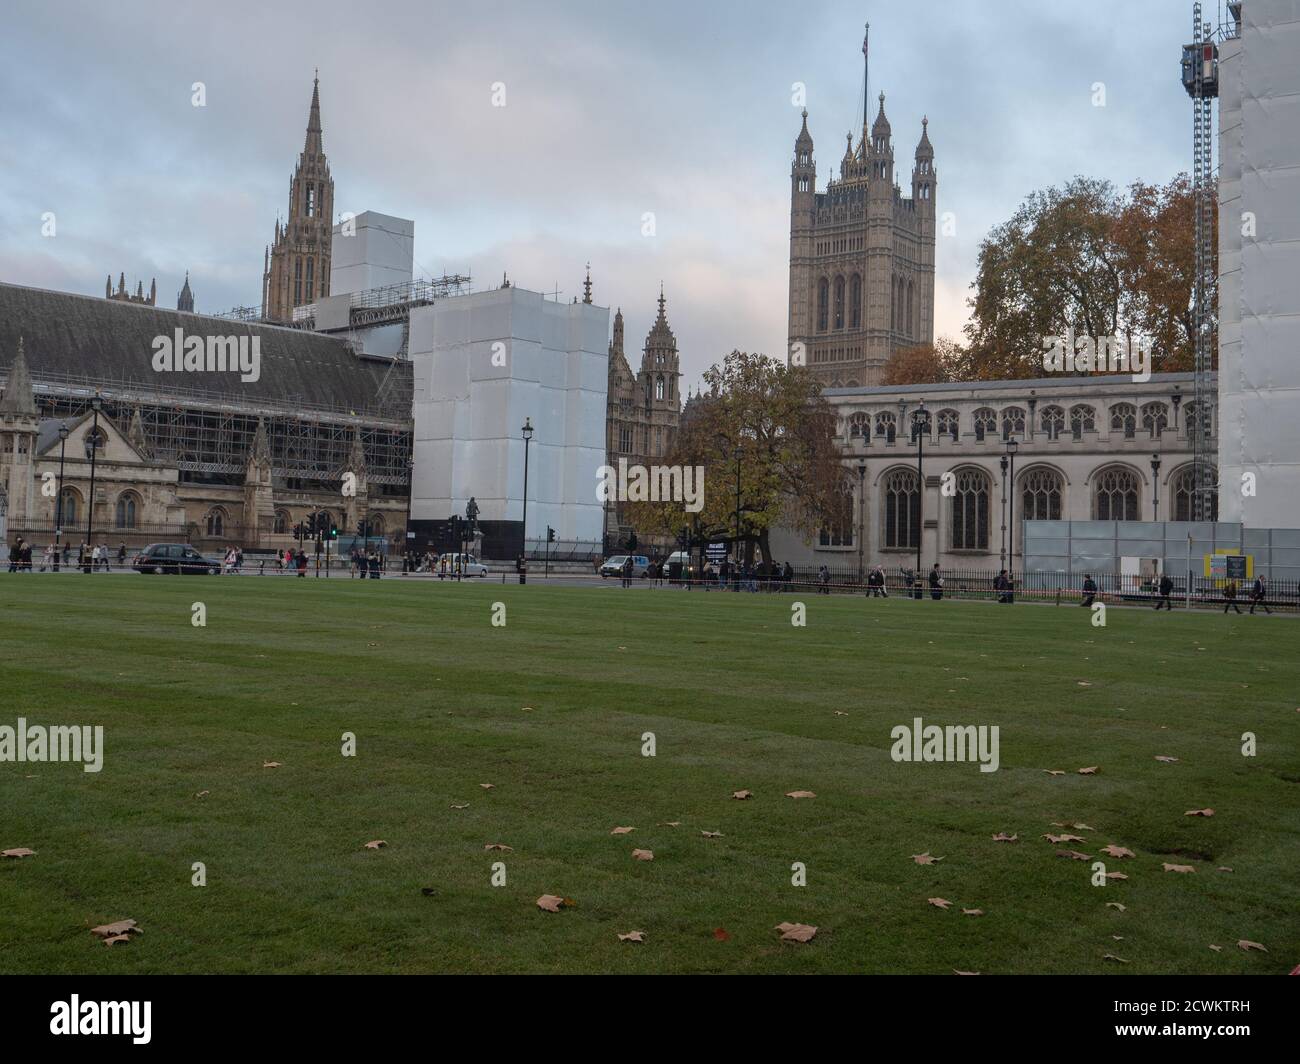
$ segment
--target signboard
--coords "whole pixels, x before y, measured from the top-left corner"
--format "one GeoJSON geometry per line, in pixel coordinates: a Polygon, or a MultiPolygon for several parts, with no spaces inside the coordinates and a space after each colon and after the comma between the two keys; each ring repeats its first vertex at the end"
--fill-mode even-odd
{"type": "Polygon", "coordinates": [[[1205,575],[1213,579],[1224,580],[1222,579],[1245,580],[1251,577],[1253,568],[1251,556],[1234,553],[1217,552],[1212,555],[1204,555],[1205,575]]]}
{"type": "Polygon", "coordinates": [[[728,551],[727,544],[724,543],[710,542],[707,547],[706,552],[707,556],[710,560],[717,561],[724,559],[727,555],[728,551]]]}
{"type": "Polygon", "coordinates": [[[1229,579],[1245,580],[1247,576],[1247,557],[1239,555],[1227,555],[1223,556],[1226,563],[1226,574],[1229,579]]]}

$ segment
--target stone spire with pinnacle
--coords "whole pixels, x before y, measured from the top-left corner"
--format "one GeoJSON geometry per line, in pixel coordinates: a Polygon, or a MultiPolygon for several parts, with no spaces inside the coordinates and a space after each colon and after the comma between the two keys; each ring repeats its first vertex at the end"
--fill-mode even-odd
{"type": "Polygon", "coordinates": [[[21,417],[34,417],[37,411],[28,364],[25,354],[23,338],[20,337],[15,355],[9,369],[3,395],[0,399],[0,415],[9,415],[21,417]]]}
{"type": "Polygon", "coordinates": [[[592,285],[590,273],[590,264],[588,261],[586,269],[586,277],[584,283],[584,291],[583,304],[592,305],[592,285]]]}

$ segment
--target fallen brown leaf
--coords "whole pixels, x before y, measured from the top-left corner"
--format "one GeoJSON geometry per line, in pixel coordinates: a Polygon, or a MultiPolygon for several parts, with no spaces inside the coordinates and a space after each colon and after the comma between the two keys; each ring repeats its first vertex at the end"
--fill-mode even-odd
{"type": "Polygon", "coordinates": [[[1238,947],[1244,952],[1248,952],[1252,950],[1264,952],[1269,951],[1260,943],[1242,939],[1237,942],[1238,947]]]}
{"type": "Polygon", "coordinates": [[[724,928],[718,927],[712,932],[712,936],[715,940],[722,941],[729,940],[731,936],[724,928]]]}
{"type": "Polygon", "coordinates": [[[732,793],[731,798],[739,800],[745,800],[752,797],[752,792],[748,790],[740,790],[732,793]]]}
{"type": "Polygon", "coordinates": [[[1126,960],[1113,954],[1106,953],[1102,959],[1124,964],[1130,963],[1126,960]]]}
{"type": "Polygon", "coordinates": [[[1099,766],[1091,766],[1078,769],[1076,774],[1085,775],[1093,775],[1097,773],[1099,766]]]}
{"type": "Polygon", "coordinates": [[[1155,760],[1164,763],[1178,763],[1179,759],[1175,757],[1159,755],[1155,755],[1155,760]]]}
{"type": "Polygon", "coordinates": [[[1184,873],[1195,873],[1195,867],[1190,865],[1184,865],[1164,863],[1162,868],[1167,872],[1184,873]]]}
{"type": "Polygon", "coordinates": [[[513,848],[509,845],[497,843],[492,843],[490,844],[485,844],[484,849],[486,851],[490,851],[513,852],[513,848]]]}
{"type": "Polygon", "coordinates": [[[1115,872],[1105,873],[1105,878],[1110,879],[1123,881],[1129,878],[1126,874],[1115,872]]]}
{"type": "Polygon", "coordinates": [[[1215,944],[1210,944],[1208,948],[1216,952],[1221,952],[1223,947],[1215,944]]]}
{"type": "Polygon", "coordinates": [[[802,799],[815,798],[816,796],[814,792],[803,790],[799,790],[797,791],[787,792],[785,796],[795,799],[802,799]]]}
{"type": "Polygon", "coordinates": [[[632,857],[637,860],[642,861],[652,861],[654,858],[653,851],[642,849],[634,849],[632,852],[632,857]]]}
{"type": "Polygon", "coordinates": [[[1062,776],[1065,774],[1064,770],[1042,770],[1047,774],[1054,776],[1062,776]]]}
{"type": "Polygon", "coordinates": [[[953,969],[953,974],[960,976],[977,976],[982,974],[978,972],[957,970],[953,969]]]}
{"type": "Polygon", "coordinates": [[[387,845],[386,840],[373,840],[365,843],[363,848],[372,849],[378,849],[387,845]]]}
{"type": "Polygon", "coordinates": [[[977,916],[984,916],[984,910],[976,908],[972,909],[962,908],[962,912],[964,915],[977,916]]]}
{"type": "Polygon", "coordinates": [[[633,826],[617,826],[610,831],[610,835],[625,835],[635,830],[633,826]]]}
{"type": "Polygon", "coordinates": [[[725,836],[720,832],[714,832],[703,830],[700,832],[704,838],[720,838],[725,836]]]}
{"type": "Polygon", "coordinates": [[[1116,909],[1121,912],[1126,911],[1126,906],[1121,903],[1115,902],[1106,903],[1107,907],[1111,907],[1116,909]]]}
{"type": "Polygon", "coordinates": [[[818,929],[814,926],[796,923],[783,922],[775,928],[781,932],[781,940],[805,943],[810,941],[815,935],[818,929]]]}
{"type": "Polygon", "coordinates": [[[196,793],[195,797],[200,798],[206,797],[210,794],[210,790],[204,790],[196,793]]]}
{"type": "Polygon", "coordinates": [[[1208,817],[1214,816],[1214,810],[1210,808],[1186,811],[1185,816],[1208,817]]]}
{"type": "Polygon", "coordinates": [[[1233,873],[1233,868],[1225,866],[1219,866],[1216,870],[1220,872],[1224,872],[1233,873]]]}
{"type": "Polygon", "coordinates": [[[1057,844],[1075,841],[1087,841],[1084,837],[1071,834],[1063,834],[1059,835],[1045,834],[1041,836],[1053,844],[1057,844]]]}
{"type": "Polygon", "coordinates": [[[482,783],[479,785],[483,790],[494,789],[495,785],[490,783],[482,783]]]}
{"type": "Polygon", "coordinates": [[[992,841],[1003,842],[1018,842],[1018,834],[1008,834],[1000,832],[992,836],[992,841]]]}
{"type": "Polygon", "coordinates": [[[1133,858],[1136,856],[1134,852],[1127,848],[1113,844],[1102,848],[1102,852],[1116,858],[1133,858]]]}
{"type": "Polygon", "coordinates": [[[132,919],[126,919],[95,927],[91,929],[91,933],[103,938],[121,937],[136,933],[143,933],[143,929],[139,928],[136,921],[132,919]]]}
{"type": "Polygon", "coordinates": [[[263,765],[264,768],[275,768],[282,767],[281,763],[274,761],[266,761],[263,765]]]}
{"type": "Polygon", "coordinates": [[[0,856],[7,858],[13,858],[20,859],[27,856],[35,855],[36,851],[26,848],[19,847],[0,851],[0,856]]]}
{"type": "Polygon", "coordinates": [[[451,809],[456,810],[463,810],[470,808],[468,803],[459,804],[453,803],[451,805],[451,809]]]}
{"type": "Polygon", "coordinates": [[[1060,857],[1064,857],[1075,860],[1091,860],[1090,855],[1071,850],[1057,850],[1056,855],[1060,857]]]}
{"type": "Polygon", "coordinates": [[[946,911],[952,904],[951,902],[945,899],[937,897],[927,899],[929,904],[935,907],[937,907],[946,911]]]}
{"type": "Polygon", "coordinates": [[[558,913],[566,900],[562,897],[550,895],[543,895],[536,900],[537,907],[545,911],[558,913]]]}
{"type": "Polygon", "coordinates": [[[927,852],[920,854],[910,856],[917,865],[931,865],[943,859],[942,857],[933,857],[927,852]]]}
{"type": "Polygon", "coordinates": [[[679,820],[675,822],[661,822],[660,826],[664,826],[675,827],[680,826],[681,822],[679,820]]]}
{"type": "Polygon", "coordinates": [[[619,932],[618,937],[619,941],[641,943],[645,942],[645,932],[635,930],[625,934],[619,932]]]}

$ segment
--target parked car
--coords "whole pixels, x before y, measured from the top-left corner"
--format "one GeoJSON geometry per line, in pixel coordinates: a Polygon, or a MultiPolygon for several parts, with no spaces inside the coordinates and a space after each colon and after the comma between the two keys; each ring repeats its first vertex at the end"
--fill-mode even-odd
{"type": "Polygon", "coordinates": [[[663,563],[663,573],[666,580],[670,571],[669,567],[674,564],[682,564],[682,574],[688,578],[693,577],[698,566],[698,556],[690,555],[683,551],[675,551],[668,556],[663,563]]]}
{"type": "Polygon", "coordinates": [[[488,567],[480,562],[476,557],[470,554],[453,553],[442,554],[435,565],[434,572],[442,572],[442,560],[446,560],[446,571],[449,576],[455,573],[458,560],[463,560],[464,566],[464,575],[471,576],[487,577],[489,573],[488,567]]]}
{"type": "MultiPolygon", "coordinates": [[[[629,556],[619,555],[607,559],[601,566],[599,572],[603,579],[613,576],[617,577],[622,575],[624,564],[629,556]]],[[[646,577],[650,563],[648,557],[640,555],[632,556],[634,577],[646,577]]]]}
{"type": "Polygon", "coordinates": [[[219,575],[222,565],[221,561],[205,557],[188,544],[152,544],[145,547],[132,561],[132,568],[141,573],[159,573],[197,575],[219,575]]]}

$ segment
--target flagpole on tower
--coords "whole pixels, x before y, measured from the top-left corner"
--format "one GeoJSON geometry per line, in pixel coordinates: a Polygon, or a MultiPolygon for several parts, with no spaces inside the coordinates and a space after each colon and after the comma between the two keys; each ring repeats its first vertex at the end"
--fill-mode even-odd
{"type": "Polygon", "coordinates": [[[869,22],[865,24],[862,50],[864,58],[864,80],[863,103],[863,129],[867,127],[870,121],[869,106],[869,85],[868,81],[869,63],[868,52],[869,22]]]}

